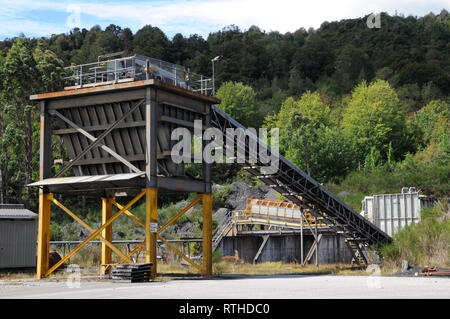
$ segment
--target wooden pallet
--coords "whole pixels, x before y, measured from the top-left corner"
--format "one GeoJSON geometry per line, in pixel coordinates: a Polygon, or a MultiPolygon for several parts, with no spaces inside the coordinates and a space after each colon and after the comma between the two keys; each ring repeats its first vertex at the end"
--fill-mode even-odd
{"type": "Polygon", "coordinates": [[[149,282],[151,275],[151,263],[141,263],[139,264],[120,264],[116,266],[113,270],[111,274],[111,279],[115,282],[132,282],[130,283],[139,282],[149,282]]]}

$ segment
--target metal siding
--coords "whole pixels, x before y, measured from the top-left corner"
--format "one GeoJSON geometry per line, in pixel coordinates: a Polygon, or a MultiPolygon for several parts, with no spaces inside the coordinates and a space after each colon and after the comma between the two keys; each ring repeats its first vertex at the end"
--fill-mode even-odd
{"type": "Polygon", "coordinates": [[[364,199],[365,205],[365,217],[372,222],[382,230],[391,236],[407,225],[421,221],[420,214],[420,202],[418,193],[405,193],[403,194],[385,194],[369,196],[364,199]]]}
{"type": "Polygon", "coordinates": [[[32,219],[22,220],[19,219],[15,220],[0,220],[0,268],[36,267],[36,252],[37,230],[37,219],[32,219]]]}
{"type": "MultiPolygon", "coordinates": [[[[91,135],[98,136],[103,131],[102,126],[108,126],[113,123],[129,110],[144,97],[145,90],[132,88],[119,93],[102,88],[103,94],[86,96],[80,95],[75,92],[64,92],[62,100],[49,101],[50,105],[82,129],[87,130],[91,135]]],[[[206,109],[210,105],[203,100],[187,96],[163,89],[152,88],[156,93],[156,102],[158,106],[158,118],[157,141],[160,154],[168,154],[162,152],[171,150],[174,144],[170,139],[170,133],[174,128],[187,126],[192,132],[193,120],[198,119],[203,119],[206,109]]],[[[138,169],[145,170],[145,159],[139,159],[135,156],[146,154],[146,128],[143,124],[146,117],[146,111],[145,104],[142,104],[127,117],[109,134],[104,138],[103,143],[121,156],[133,163],[138,169]]],[[[107,160],[113,157],[95,146],[78,163],[74,164],[74,176],[115,174],[130,173],[130,168],[120,162],[107,160]]],[[[92,143],[88,138],[58,118],[57,120],[58,126],[55,130],[62,140],[62,144],[66,147],[69,159],[73,159],[92,143]]],[[[167,176],[185,176],[184,164],[174,164],[170,157],[161,156],[158,160],[158,173],[167,176]]]]}

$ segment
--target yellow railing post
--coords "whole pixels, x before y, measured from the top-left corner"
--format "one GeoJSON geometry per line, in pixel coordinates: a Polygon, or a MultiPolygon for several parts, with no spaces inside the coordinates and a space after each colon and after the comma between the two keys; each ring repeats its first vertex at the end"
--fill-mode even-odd
{"type": "Polygon", "coordinates": [[[53,194],[45,193],[39,193],[39,210],[38,233],[37,258],[37,267],[36,274],[38,279],[45,278],[49,267],[50,226],[51,206],[51,201],[53,197],[53,194]]]}
{"type": "MultiPolygon", "coordinates": [[[[112,252],[111,248],[107,246],[103,241],[102,243],[102,253],[101,257],[102,269],[102,274],[106,274],[111,272],[111,267],[105,265],[112,264],[112,252]]],[[[112,204],[114,200],[113,198],[102,198],[102,225],[106,223],[112,216],[112,204]]],[[[112,224],[111,224],[105,228],[102,233],[103,236],[107,241],[112,242],[112,224]]]]}
{"type": "Polygon", "coordinates": [[[203,274],[208,276],[212,275],[212,194],[202,194],[203,214],[203,274]]]}
{"type": "Polygon", "coordinates": [[[146,196],[146,210],[145,231],[146,241],[145,239],[146,261],[148,263],[152,263],[151,274],[152,279],[156,278],[157,270],[157,200],[158,188],[145,188],[146,196]]]}

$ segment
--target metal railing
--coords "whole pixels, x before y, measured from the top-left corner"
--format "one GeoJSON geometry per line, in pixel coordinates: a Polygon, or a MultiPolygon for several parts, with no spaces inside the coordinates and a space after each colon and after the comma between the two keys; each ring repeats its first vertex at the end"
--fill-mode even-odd
{"type": "Polygon", "coordinates": [[[65,79],[68,85],[67,89],[110,84],[129,81],[155,79],[196,92],[207,95],[212,94],[212,79],[202,75],[194,73],[182,66],[153,58],[139,55],[128,56],[103,61],[99,58],[97,62],[70,66],[65,68],[65,79]]]}
{"type": "MultiPolygon", "coordinates": [[[[184,238],[182,239],[169,239],[165,241],[172,243],[181,243],[183,252],[185,251],[184,245],[187,244],[187,256],[192,258],[189,243],[202,243],[204,239],[200,238],[184,238]]],[[[50,241],[50,245],[57,247],[62,247],[62,251],[63,255],[70,251],[72,246],[78,245],[83,242],[80,240],[78,241],[50,241]]],[[[143,240],[111,240],[111,244],[126,245],[128,254],[131,250],[130,245],[137,245],[135,246],[143,245],[143,240]]],[[[99,240],[93,240],[88,243],[88,245],[101,245],[103,242],[99,240]]],[[[157,242],[158,246],[158,250],[160,250],[161,246],[164,246],[164,243],[158,239],[157,242]]],[[[164,254],[158,254],[159,260],[164,258],[164,254]]],[[[139,259],[139,253],[137,257],[139,259]]]]}
{"type": "Polygon", "coordinates": [[[232,212],[228,210],[225,219],[222,223],[218,225],[212,236],[213,240],[213,251],[215,251],[223,237],[228,234],[232,227],[232,212]]]}
{"type": "MultiPolygon", "coordinates": [[[[279,213],[282,211],[277,211],[276,213],[271,209],[260,209],[256,212],[249,209],[244,210],[237,210],[233,211],[232,223],[250,223],[252,222],[263,223],[281,227],[296,228],[305,227],[315,227],[316,223],[315,219],[313,215],[307,212],[303,212],[303,216],[294,216],[294,214],[287,214],[279,213]]],[[[317,226],[322,227],[327,226],[326,224],[320,221],[317,221],[317,226]]]]}

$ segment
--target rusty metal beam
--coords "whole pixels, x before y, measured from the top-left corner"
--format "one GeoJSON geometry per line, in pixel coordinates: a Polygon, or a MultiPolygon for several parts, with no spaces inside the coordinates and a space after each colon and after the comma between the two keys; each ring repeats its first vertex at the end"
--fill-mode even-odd
{"type": "MultiPolygon", "coordinates": [[[[85,95],[74,95],[66,97],[64,96],[60,99],[47,99],[48,105],[49,110],[62,110],[72,108],[86,107],[87,106],[126,102],[135,100],[139,100],[145,97],[145,88],[141,88],[136,90],[125,90],[113,92],[107,92],[107,94],[85,95]]],[[[76,93],[79,90],[75,90],[76,93]]]]}
{"type": "Polygon", "coordinates": [[[191,121],[187,121],[183,120],[168,116],[159,116],[158,119],[159,121],[166,122],[179,125],[180,126],[185,127],[192,128],[194,127],[194,123],[191,121]]]}
{"type": "Polygon", "coordinates": [[[158,105],[157,103],[156,90],[152,90],[149,86],[146,92],[146,98],[145,100],[146,104],[146,148],[146,165],[145,169],[146,173],[146,188],[152,188],[157,187],[157,132],[158,134],[157,127],[158,105]]]}
{"type": "MultiPolygon", "coordinates": [[[[128,122],[119,124],[116,128],[118,129],[120,128],[124,128],[141,127],[145,126],[145,121],[135,121],[131,122],[128,122]]],[[[109,124],[105,125],[87,126],[81,127],[85,132],[100,131],[105,130],[109,128],[109,124]]],[[[58,135],[63,135],[67,134],[80,133],[78,129],[74,128],[67,128],[63,129],[53,130],[53,134],[58,135]]]]}
{"type": "MultiPolygon", "coordinates": [[[[117,158],[113,157],[109,157],[111,158],[102,158],[84,159],[78,160],[76,164],[74,164],[74,166],[95,165],[103,164],[116,163],[121,163],[122,161],[117,158]]],[[[126,160],[127,162],[140,161],[145,160],[145,154],[136,154],[138,155],[123,156],[122,158],[126,160]]],[[[70,163],[66,161],[65,161],[64,163],[70,163]]]]}
{"type": "Polygon", "coordinates": [[[105,92],[103,93],[135,88],[137,89],[143,87],[154,86],[176,94],[185,96],[212,104],[220,104],[221,101],[215,97],[209,96],[195,92],[167,83],[154,79],[148,79],[150,80],[145,80],[101,86],[63,91],[44,93],[29,96],[32,101],[40,100],[51,99],[81,95],[92,95],[98,93],[105,92]]]}
{"type": "MultiPolygon", "coordinates": [[[[52,164],[52,152],[51,129],[51,117],[48,111],[47,106],[45,101],[41,101],[40,128],[40,154],[39,152],[40,160],[39,177],[41,181],[52,176],[51,170],[52,164]]],[[[42,192],[47,193],[46,187],[42,192]]]]}

